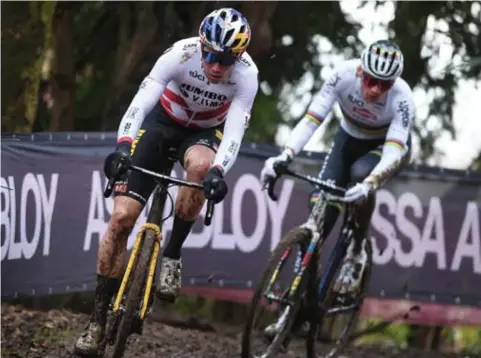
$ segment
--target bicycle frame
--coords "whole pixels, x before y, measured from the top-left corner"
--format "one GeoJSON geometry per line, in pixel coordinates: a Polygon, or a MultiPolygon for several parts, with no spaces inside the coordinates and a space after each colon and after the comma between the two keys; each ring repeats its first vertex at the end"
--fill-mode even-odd
{"type": "MultiPolygon", "coordinates": [[[[292,248],[287,249],[273,273],[272,277],[266,290],[268,298],[279,302],[292,304],[291,299],[295,294],[312,257],[319,245],[323,243],[323,224],[325,208],[329,202],[337,202],[346,204],[346,214],[344,218],[346,225],[344,225],[340,236],[330,254],[324,272],[317,286],[317,297],[324,297],[327,293],[328,287],[327,283],[331,281],[332,277],[336,271],[332,269],[338,266],[343,257],[340,253],[344,253],[349,245],[353,237],[351,228],[352,218],[354,211],[351,204],[345,202],[343,197],[328,193],[332,190],[342,192],[347,190],[313,176],[300,174],[290,170],[285,167],[276,167],[278,174],[291,176],[321,187],[321,194],[324,198],[318,201],[312,211],[306,223],[300,226],[311,229],[312,236],[309,241],[303,260],[299,262],[300,257],[298,256],[296,262],[296,276],[292,282],[288,290],[288,300],[281,298],[270,293],[273,284],[277,278],[290,253],[292,248]]],[[[268,183],[268,194],[275,202],[278,196],[273,192],[275,183],[280,176],[268,183]]],[[[355,305],[328,310],[326,314],[335,314],[351,310],[355,305]]]]}
{"type": "MultiPolygon", "coordinates": [[[[316,203],[316,205],[305,224],[300,226],[311,230],[312,236],[307,247],[303,260],[299,263],[299,255],[296,261],[296,276],[293,281],[287,292],[288,297],[287,302],[292,304],[291,299],[296,293],[305,272],[314,253],[321,242],[322,237],[324,213],[328,201],[344,202],[343,197],[320,191],[324,198],[316,203]]],[[[275,169],[277,173],[291,176],[319,186],[325,189],[337,191],[344,193],[345,189],[337,186],[331,183],[309,175],[300,174],[290,170],[285,167],[276,166],[275,169]]],[[[273,273],[270,281],[267,287],[266,292],[267,297],[278,302],[285,302],[286,300],[270,293],[273,284],[277,278],[289,255],[292,249],[288,248],[285,252],[273,273]]],[[[279,176],[268,183],[268,194],[273,201],[277,201],[278,197],[274,192],[274,187],[279,176]]],[[[322,281],[319,287],[319,292],[325,285],[322,281]]]]}
{"type": "MultiPolygon", "coordinates": [[[[158,173],[136,166],[131,166],[130,169],[146,174],[159,179],[159,183],[154,190],[152,203],[146,223],[144,223],[138,233],[124,274],[112,308],[112,313],[118,313],[126,287],[128,281],[136,260],[138,252],[145,237],[145,231],[152,230],[155,234],[157,239],[154,243],[154,248],[150,259],[146,286],[140,312],[140,319],[143,320],[147,311],[157,262],[158,255],[160,251],[160,245],[162,238],[162,226],[163,222],[162,217],[168,192],[168,187],[169,183],[173,183],[182,186],[199,189],[203,188],[202,184],[193,183],[171,177],[165,174],[158,173]]],[[[210,199],[207,203],[207,210],[204,222],[206,226],[210,225],[213,213],[214,202],[210,199]]],[[[112,177],[108,183],[104,193],[104,197],[110,197],[116,177],[112,177]]],[[[171,172],[174,162],[170,163],[163,172],[167,174],[171,172]]]]}
{"type": "MultiPolygon", "coordinates": [[[[326,297],[328,289],[328,284],[336,273],[336,267],[338,267],[343,258],[346,251],[353,237],[353,231],[351,228],[352,221],[350,220],[353,214],[351,207],[347,207],[348,213],[346,223],[343,228],[339,238],[336,242],[335,247],[331,250],[324,272],[318,285],[317,294],[318,297],[326,297]]],[[[339,313],[353,309],[356,306],[354,305],[328,311],[329,314],[339,313]]],[[[325,312],[327,307],[322,307],[325,312]]]]}

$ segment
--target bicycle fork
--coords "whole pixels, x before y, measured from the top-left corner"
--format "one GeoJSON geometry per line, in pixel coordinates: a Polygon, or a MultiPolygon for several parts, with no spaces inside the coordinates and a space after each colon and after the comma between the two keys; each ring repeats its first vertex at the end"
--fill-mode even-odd
{"type": "Polygon", "coordinates": [[[158,225],[150,223],[144,223],[142,226],[137,235],[133,249],[125,272],[120,286],[116,296],[112,310],[114,313],[118,312],[128,281],[143,242],[149,229],[154,233],[156,237],[152,254],[150,258],[149,267],[146,285],[140,313],[140,319],[143,320],[147,311],[149,299],[152,287],[158,255],[160,250],[160,244],[162,236],[158,225]]]}
{"type": "Polygon", "coordinates": [[[284,252],[272,275],[265,292],[266,292],[266,298],[282,303],[293,304],[292,299],[295,295],[301,282],[303,276],[317,247],[321,237],[319,233],[311,230],[312,234],[312,238],[310,239],[308,247],[304,257],[302,257],[302,253],[298,250],[295,263],[294,271],[296,274],[291,284],[284,293],[281,298],[270,292],[274,283],[277,279],[281,270],[290,254],[292,250],[292,247],[288,247],[284,252]]]}
{"type": "Polygon", "coordinates": [[[322,276],[318,285],[317,293],[317,297],[322,298],[321,304],[323,313],[331,314],[346,310],[348,311],[353,308],[351,306],[341,309],[330,311],[328,307],[331,303],[324,300],[328,293],[333,280],[339,267],[342,263],[344,257],[348,247],[353,237],[353,230],[351,225],[346,225],[342,230],[340,239],[337,242],[329,257],[324,273],[322,276]]]}
{"type": "Polygon", "coordinates": [[[296,293],[303,276],[317,247],[321,236],[317,231],[312,232],[312,237],[310,241],[306,253],[302,259],[302,253],[298,251],[297,254],[295,266],[295,272],[297,272],[296,276],[291,285],[289,289],[289,298],[293,298],[296,293]]]}

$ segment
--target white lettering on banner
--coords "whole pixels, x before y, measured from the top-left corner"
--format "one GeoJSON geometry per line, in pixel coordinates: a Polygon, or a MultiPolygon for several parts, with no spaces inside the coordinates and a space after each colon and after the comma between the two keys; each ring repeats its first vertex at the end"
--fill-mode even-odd
{"type": "Polygon", "coordinates": [[[45,180],[43,175],[37,175],[37,179],[39,184],[40,194],[41,197],[43,217],[45,226],[44,227],[44,240],[43,255],[45,256],[49,255],[50,244],[51,230],[51,222],[52,222],[54,206],[57,193],[58,174],[53,174],[50,183],[50,196],[46,190],[45,180]]]}
{"type": "Polygon", "coordinates": [[[85,233],[83,249],[85,251],[90,251],[92,236],[96,234],[99,242],[107,229],[108,221],[105,217],[105,211],[106,209],[110,218],[113,208],[113,200],[111,197],[105,198],[103,194],[106,183],[105,177],[102,174],[103,180],[101,178],[100,171],[96,170],[92,172],[91,190],[90,195],[89,209],[87,219],[87,227],[85,233]]]}
{"type": "Polygon", "coordinates": [[[437,268],[441,270],[446,269],[446,248],[444,234],[443,214],[440,199],[437,197],[432,197],[429,203],[428,212],[421,239],[423,254],[418,256],[416,262],[416,267],[422,267],[427,253],[435,254],[437,261],[437,268]]]}
{"type": "Polygon", "coordinates": [[[224,202],[220,202],[215,206],[214,210],[215,212],[212,221],[213,230],[208,240],[212,239],[211,246],[213,249],[220,250],[235,250],[236,244],[236,238],[234,233],[224,233],[224,217],[225,213],[224,206],[224,202]],[[211,238],[213,233],[213,239],[211,238]]]}
{"type": "Polygon", "coordinates": [[[30,259],[35,255],[40,241],[44,242],[42,252],[44,256],[48,256],[50,252],[51,225],[57,192],[59,174],[55,173],[51,174],[49,191],[47,190],[44,175],[40,174],[27,173],[23,178],[20,190],[19,234],[20,238],[19,242],[15,242],[16,216],[16,188],[13,176],[8,176],[8,181],[1,177],[1,195],[3,195],[5,206],[1,209],[2,220],[1,225],[4,229],[5,234],[2,247],[1,260],[30,259]],[[27,208],[34,210],[33,232],[27,232],[28,221],[27,214],[27,208]]]}
{"type": "Polygon", "coordinates": [[[34,175],[29,172],[24,178],[22,186],[20,206],[21,213],[26,213],[27,209],[27,203],[29,191],[32,192],[35,204],[35,222],[34,231],[30,243],[27,236],[27,219],[26,215],[21,215],[20,220],[20,236],[23,249],[23,253],[27,259],[30,259],[34,254],[40,238],[41,214],[40,208],[41,204],[39,187],[34,175]]]}
{"type": "MultiPolygon", "coordinates": [[[[233,250],[237,249],[245,253],[249,253],[254,251],[259,247],[266,232],[268,222],[267,215],[270,217],[271,230],[271,249],[275,247],[281,236],[282,224],[294,185],[294,181],[290,179],[284,180],[279,195],[278,204],[272,201],[262,189],[262,185],[258,177],[249,173],[240,176],[235,183],[234,186],[231,204],[231,213],[232,233],[226,233],[224,229],[225,222],[224,217],[225,213],[223,201],[215,206],[215,212],[211,229],[204,227],[203,233],[197,233],[195,237],[187,239],[185,247],[198,248],[207,246],[210,241],[212,249],[221,250],[233,250]],[[249,191],[254,196],[254,200],[248,204],[250,209],[255,202],[256,218],[255,222],[247,222],[242,219],[242,206],[244,202],[245,196],[249,191]],[[245,231],[253,233],[247,236],[245,231]],[[194,239],[199,241],[194,242],[194,239]]],[[[202,212],[205,213],[205,205],[202,212]]]]}
{"type": "Polygon", "coordinates": [[[380,189],[377,194],[376,206],[371,224],[376,233],[373,239],[373,260],[378,265],[385,265],[393,259],[401,267],[423,267],[425,261],[428,254],[433,256],[436,260],[437,268],[443,270],[449,269],[453,271],[459,270],[461,260],[468,257],[472,260],[475,273],[481,273],[481,243],[479,225],[479,208],[475,202],[468,203],[451,266],[448,263],[442,204],[439,197],[431,197],[425,213],[421,201],[414,193],[408,192],[401,194],[397,200],[387,189],[380,189]],[[416,225],[408,215],[420,223],[425,216],[424,224],[416,225]],[[396,229],[403,237],[397,237],[396,229]],[[378,243],[376,239],[382,239],[382,245],[378,243]],[[385,247],[382,251],[380,246],[385,247]],[[394,217],[394,221],[389,219],[394,217]]]}
{"type": "Polygon", "coordinates": [[[387,207],[388,213],[391,216],[396,214],[396,204],[395,199],[386,189],[380,189],[376,194],[376,206],[372,216],[371,225],[379,234],[380,236],[384,238],[385,244],[385,249],[383,250],[379,249],[377,244],[375,238],[372,238],[373,242],[372,249],[373,247],[373,260],[376,264],[381,265],[387,264],[391,259],[394,253],[395,247],[394,249],[393,244],[398,244],[398,240],[393,240],[396,236],[395,228],[391,221],[381,215],[380,208],[382,204],[387,207]]]}
{"type": "Polygon", "coordinates": [[[460,267],[463,258],[471,258],[474,272],[481,275],[481,251],[480,226],[478,216],[479,209],[475,202],[469,202],[467,205],[466,210],[454,256],[451,267],[451,271],[458,271],[460,267]]]}
{"type": "Polygon", "coordinates": [[[8,252],[9,252],[10,244],[14,242],[15,234],[16,212],[15,189],[15,185],[13,177],[9,175],[8,179],[8,183],[2,176],[0,179],[0,201],[5,204],[1,211],[1,227],[3,228],[2,233],[4,233],[3,245],[1,247],[1,261],[5,261],[4,260],[8,252]],[[1,196],[5,197],[2,201],[1,196]]]}
{"type": "MultiPolygon", "coordinates": [[[[421,238],[421,233],[417,226],[410,221],[406,216],[407,208],[412,208],[412,211],[415,218],[421,219],[423,212],[421,203],[413,193],[405,193],[399,197],[396,212],[395,222],[400,231],[406,239],[410,241],[409,247],[409,251],[404,251],[400,244],[395,251],[396,259],[400,266],[405,267],[411,267],[416,260],[417,251],[413,249],[419,246],[421,238]]],[[[395,205],[394,198],[390,203],[395,205]]],[[[397,239],[395,243],[399,243],[397,239]]],[[[395,231],[393,236],[395,238],[395,231]]]]}
{"type": "Polygon", "coordinates": [[[262,187],[257,177],[249,173],[243,175],[238,178],[235,184],[232,197],[231,219],[232,227],[232,233],[224,233],[223,228],[225,220],[223,219],[224,212],[223,208],[216,211],[216,215],[222,211],[222,215],[215,217],[214,234],[212,242],[212,248],[217,249],[222,249],[233,250],[236,248],[245,253],[249,253],[255,250],[260,244],[265,233],[267,224],[267,210],[265,200],[262,193],[262,187]],[[247,192],[251,192],[255,200],[257,217],[255,221],[247,223],[242,221],[242,206],[244,197],[247,192]],[[248,237],[244,231],[243,224],[250,229],[254,226],[253,233],[248,237]]]}
{"type": "Polygon", "coordinates": [[[234,189],[232,200],[235,204],[232,208],[232,227],[233,231],[236,235],[237,247],[243,252],[248,253],[254,251],[260,244],[266,230],[267,222],[267,211],[265,199],[262,192],[262,185],[253,174],[245,174],[239,178],[234,189]],[[247,236],[243,229],[242,220],[242,215],[243,199],[249,190],[254,196],[256,204],[256,214],[255,222],[250,222],[245,226],[249,227],[255,225],[253,232],[250,236],[247,236]]]}
{"type": "Polygon", "coordinates": [[[282,234],[282,225],[292,193],[294,186],[294,180],[290,179],[284,179],[282,187],[281,187],[277,202],[272,200],[268,197],[268,193],[264,190],[264,196],[266,200],[271,222],[271,245],[270,249],[273,250],[277,245],[281,238],[282,234]]]}

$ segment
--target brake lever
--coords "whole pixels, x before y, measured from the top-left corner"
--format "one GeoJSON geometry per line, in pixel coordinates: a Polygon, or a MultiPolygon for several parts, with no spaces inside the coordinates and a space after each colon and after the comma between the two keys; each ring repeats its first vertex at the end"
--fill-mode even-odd
{"type": "Polygon", "coordinates": [[[278,197],[274,192],[274,188],[277,181],[286,171],[289,164],[287,163],[281,162],[277,162],[273,164],[273,168],[276,174],[276,177],[268,180],[264,189],[267,185],[268,193],[269,197],[274,201],[278,201],[278,197]]]}
{"type": "Polygon", "coordinates": [[[211,223],[214,210],[214,206],[215,204],[213,200],[208,200],[207,203],[207,207],[206,214],[204,220],[204,225],[206,226],[210,226],[211,223]]]}
{"type": "Polygon", "coordinates": [[[110,197],[111,194],[113,190],[113,186],[116,180],[116,177],[114,176],[112,176],[109,180],[103,194],[104,197],[106,198],[110,197]]]}
{"type": "MultiPolygon", "coordinates": [[[[105,198],[107,198],[111,196],[113,190],[114,184],[118,179],[120,177],[119,173],[120,169],[124,164],[124,161],[121,159],[118,163],[115,171],[116,175],[111,177],[108,182],[103,194],[105,198]]],[[[131,168],[127,168],[126,172],[128,170],[131,168]]]]}
{"type": "Polygon", "coordinates": [[[278,200],[278,196],[274,193],[274,188],[279,176],[274,177],[276,178],[271,178],[266,184],[268,191],[268,196],[272,199],[270,200],[276,201],[278,200]]]}

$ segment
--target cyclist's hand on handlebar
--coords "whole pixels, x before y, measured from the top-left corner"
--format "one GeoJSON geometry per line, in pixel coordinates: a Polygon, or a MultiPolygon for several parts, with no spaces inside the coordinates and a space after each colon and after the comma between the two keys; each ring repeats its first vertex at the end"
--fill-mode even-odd
{"type": "Polygon", "coordinates": [[[278,174],[275,169],[275,165],[280,165],[286,167],[290,164],[292,160],[292,156],[290,151],[286,150],[279,155],[275,157],[271,157],[266,160],[263,168],[261,172],[261,182],[265,185],[270,181],[278,176],[278,174]]]}
{"type": "Polygon", "coordinates": [[[126,173],[128,169],[132,164],[132,160],[130,154],[131,144],[128,142],[120,142],[117,146],[115,151],[111,153],[105,158],[104,165],[104,172],[106,176],[110,179],[112,177],[119,177],[126,173]],[[119,163],[123,164],[119,167],[117,166],[119,163]]]}
{"type": "Polygon", "coordinates": [[[204,196],[209,200],[213,200],[216,204],[223,200],[227,194],[228,188],[226,183],[223,177],[221,170],[216,167],[212,167],[207,174],[203,182],[204,196]]]}
{"type": "Polygon", "coordinates": [[[345,192],[345,197],[344,197],[346,202],[360,202],[366,199],[369,195],[371,193],[375,191],[377,186],[375,182],[366,179],[362,182],[357,184],[345,192]]]}

